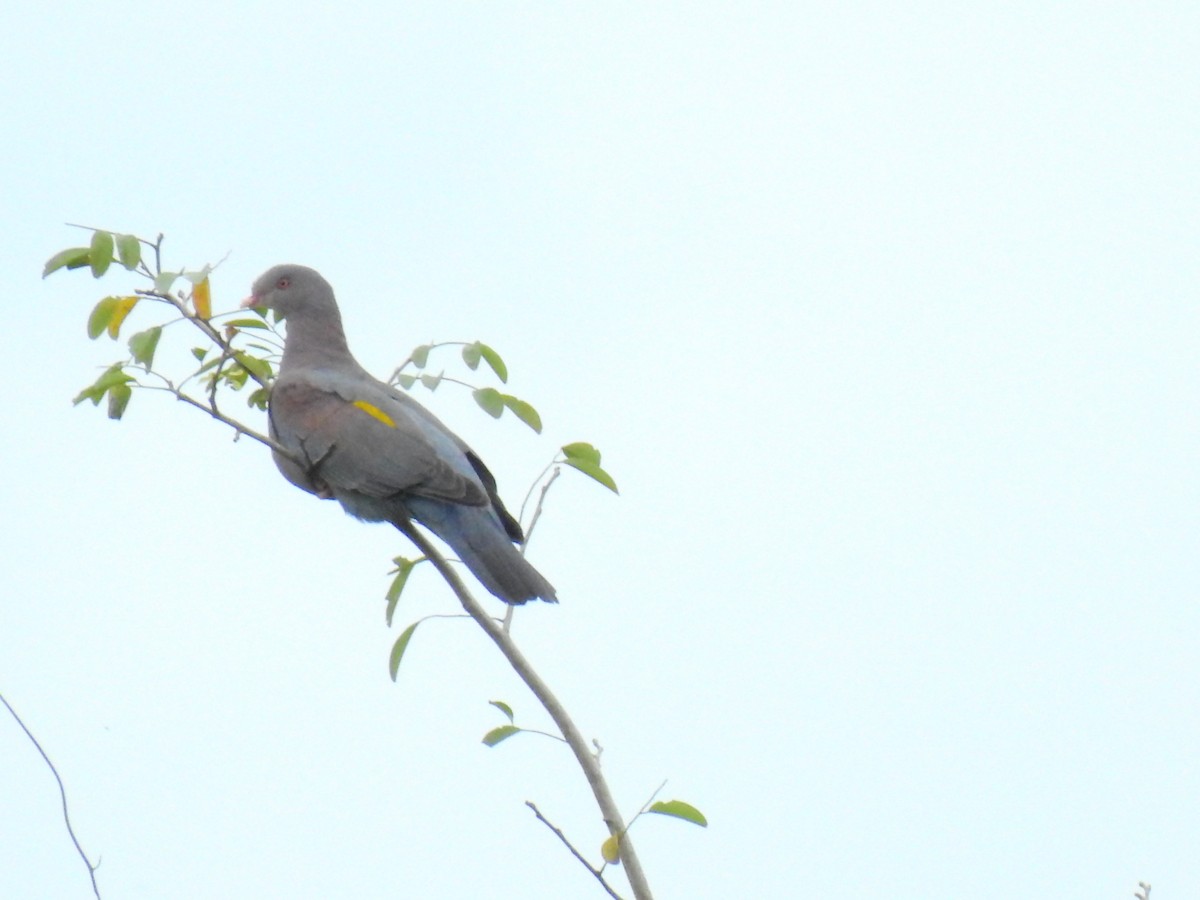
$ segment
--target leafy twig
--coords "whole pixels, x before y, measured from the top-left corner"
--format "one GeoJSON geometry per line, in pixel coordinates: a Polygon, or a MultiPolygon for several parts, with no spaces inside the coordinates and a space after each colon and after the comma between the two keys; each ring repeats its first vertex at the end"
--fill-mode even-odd
{"type": "MultiPolygon", "coordinates": [[[[188,320],[200,330],[229,357],[236,359],[237,353],[231,344],[214,328],[208,320],[188,310],[185,302],[172,294],[151,290],[140,289],[134,292],[139,295],[163,300],[174,306],[184,319],[188,320]]],[[[270,388],[270,381],[247,367],[248,376],[265,388],[270,388]]]]}
{"type": "Polygon", "coordinates": [[[466,587],[456,571],[427,537],[408,520],[397,518],[395,524],[433,564],[453,591],[466,611],[495,643],[513,668],[553,719],[575,756],[588,781],[610,834],[619,837],[622,862],[637,900],[650,900],[652,895],[621,815],[597,761],[590,751],[584,738],[564,707],[525,657],[501,623],[490,617],[466,587]]]}
{"type": "Polygon", "coordinates": [[[82,847],[75,833],[69,817],[65,787],[57,769],[40,743],[4,696],[0,693],[0,701],[8,710],[42,757],[57,782],[61,798],[63,818],[69,835],[78,854],[87,867],[94,894],[98,900],[101,896],[96,879],[95,873],[100,863],[93,865],[82,847]]]}
{"type": "MultiPolygon", "coordinates": [[[[644,814],[648,811],[655,800],[665,787],[668,781],[664,780],[652,794],[639,811],[633,817],[626,826],[626,830],[631,829],[636,821],[644,814]]],[[[623,849],[626,837],[623,833],[621,837],[623,849]]],[[[602,751],[597,744],[597,759],[602,751]]]]}

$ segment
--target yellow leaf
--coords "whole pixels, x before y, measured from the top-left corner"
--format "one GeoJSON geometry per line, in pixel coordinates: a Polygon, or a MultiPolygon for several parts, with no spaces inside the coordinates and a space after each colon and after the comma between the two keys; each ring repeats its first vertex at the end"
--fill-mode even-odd
{"type": "Polygon", "coordinates": [[[211,292],[209,279],[206,277],[194,286],[192,294],[192,300],[194,309],[197,316],[204,319],[208,319],[212,317],[211,292]]]}
{"type": "Polygon", "coordinates": [[[117,298],[113,308],[113,312],[107,323],[108,334],[114,339],[118,336],[120,327],[124,320],[139,300],[137,295],[117,298]]]}
{"type": "Polygon", "coordinates": [[[379,408],[368,402],[363,400],[354,401],[353,405],[389,427],[394,428],[396,427],[394,420],[379,408]]]}
{"type": "Polygon", "coordinates": [[[601,854],[606,863],[614,865],[618,865],[620,861],[619,841],[617,835],[613,834],[604,841],[601,848],[601,854]]]}

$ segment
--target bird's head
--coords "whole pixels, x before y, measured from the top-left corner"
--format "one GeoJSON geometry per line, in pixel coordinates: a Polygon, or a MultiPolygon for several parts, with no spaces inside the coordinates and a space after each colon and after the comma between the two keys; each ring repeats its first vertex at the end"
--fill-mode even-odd
{"type": "Polygon", "coordinates": [[[294,315],[327,314],[331,311],[336,315],[337,309],[332,287],[316,270],[296,264],[281,264],[270,269],[257,278],[253,284],[251,294],[242,303],[242,307],[266,307],[274,310],[281,319],[294,315]]]}

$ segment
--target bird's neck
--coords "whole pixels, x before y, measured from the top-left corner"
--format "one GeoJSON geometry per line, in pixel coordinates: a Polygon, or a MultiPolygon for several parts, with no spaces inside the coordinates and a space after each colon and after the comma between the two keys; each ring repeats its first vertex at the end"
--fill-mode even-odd
{"type": "Polygon", "coordinates": [[[287,333],[280,371],[302,365],[308,366],[315,365],[343,364],[347,361],[356,365],[350,352],[340,320],[311,320],[301,315],[287,318],[287,333]]]}

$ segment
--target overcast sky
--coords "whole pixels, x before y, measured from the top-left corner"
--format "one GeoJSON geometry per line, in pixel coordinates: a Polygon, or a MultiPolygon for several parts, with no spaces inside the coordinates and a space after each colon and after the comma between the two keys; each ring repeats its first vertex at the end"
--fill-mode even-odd
{"type": "MultiPolygon", "coordinates": [[[[398,631],[421,615],[457,608],[431,572],[416,575],[389,631],[382,615],[391,557],[407,549],[394,529],[358,523],[283,482],[263,449],[159,394],[136,395],[121,424],[70,399],[121,352],[84,334],[92,304],[138,285],[116,269],[98,283],[83,271],[38,278],[48,255],[87,238],[66,221],[165,238],[166,265],[194,268],[230,255],[213,277],[214,306],[232,309],[262,270],[285,260],[315,266],[335,285],[355,354],[381,376],[425,340],[487,340],[507,359],[511,391],[540,409],[545,434],[484,416],[462,390],[420,395],[489,462],[511,507],[563,442],[593,441],[622,489],[619,498],[572,472],[558,479],[529,553],[563,601],[520,610],[514,634],[602,753],[617,798],[629,815],[661,784],[708,815],[709,829],[651,816],[633,832],[657,898],[1128,898],[1142,879],[1160,900],[1200,895],[1200,496],[1197,362],[1200,210],[1200,12],[1194,4],[1005,4],[399,3],[321,8],[304,4],[26,4],[0,27],[6,401],[0,689],[42,741],[67,783],[74,823],[106,898],[603,897],[602,891],[523,804],[531,799],[595,860],[604,832],[584,782],[561,745],[526,734],[489,750],[478,739],[503,719],[486,702],[502,698],[530,728],[549,723],[476,627],[453,619],[423,624],[393,685],[386,658],[398,631]]],[[[13,721],[0,714],[0,896],[88,898],[87,873],[69,845],[52,776],[13,721]]],[[[154,321],[138,308],[129,331],[154,321]]]]}

